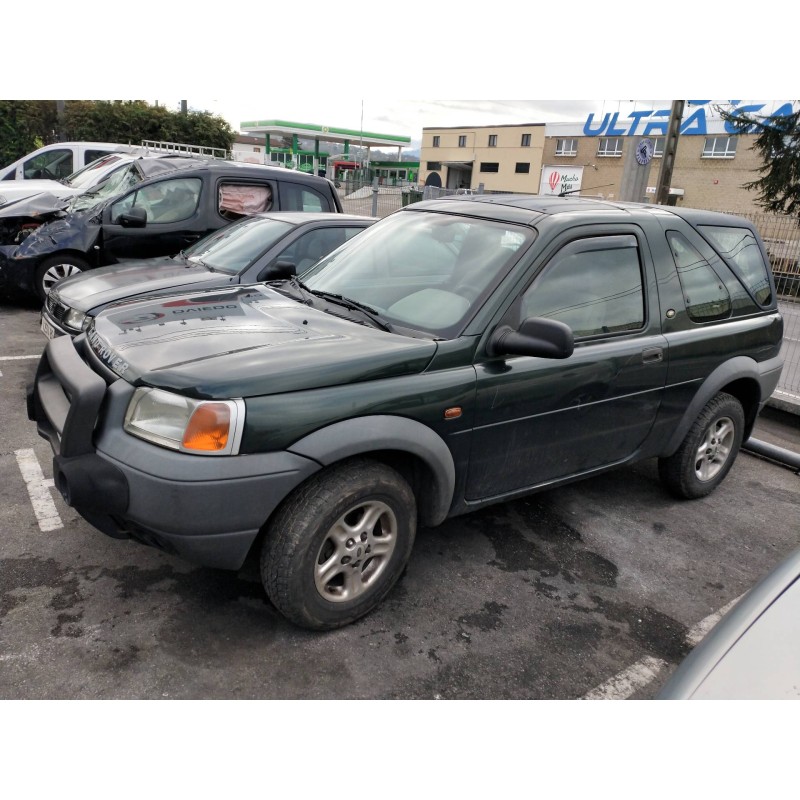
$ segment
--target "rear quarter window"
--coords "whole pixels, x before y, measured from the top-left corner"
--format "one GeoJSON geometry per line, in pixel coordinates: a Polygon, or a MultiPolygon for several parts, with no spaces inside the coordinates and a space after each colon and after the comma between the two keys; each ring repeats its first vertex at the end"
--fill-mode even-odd
{"type": "Polygon", "coordinates": [[[697,227],[717,251],[732,267],[740,279],[750,291],[761,306],[769,305],[773,299],[770,285],[768,267],[756,240],[751,231],[745,228],[730,226],[717,226],[703,225],[697,227]]]}
{"type": "Polygon", "coordinates": [[[319,212],[329,212],[336,211],[329,197],[325,197],[322,193],[311,187],[282,180],[279,187],[280,197],[280,208],[284,211],[319,212]]]}

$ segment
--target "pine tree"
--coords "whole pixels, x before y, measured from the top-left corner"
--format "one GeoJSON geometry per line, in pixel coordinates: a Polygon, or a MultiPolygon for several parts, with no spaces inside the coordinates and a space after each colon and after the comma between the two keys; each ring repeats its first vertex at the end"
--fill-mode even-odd
{"type": "Polygon", "coordinates": [[[753,147],[761,156],[763,163],[758,170],[760,177],[742,185],[745,189],[758,191],[756,202],[769,211],[797,217],[800,224],[800,110],[785,116],[741,114],[720,109],[720,116],[735,129],[736,134],[755,134],[753,147]]]}

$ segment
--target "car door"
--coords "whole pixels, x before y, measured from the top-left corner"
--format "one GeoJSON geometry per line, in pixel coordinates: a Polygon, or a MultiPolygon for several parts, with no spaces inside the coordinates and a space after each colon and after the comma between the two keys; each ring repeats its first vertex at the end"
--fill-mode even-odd
{"type": "Polygon", "coordinates": [[[171,177],[135,188],[109,206],[104,212],[102,263],[109,264],[129,259],[140,259],[177,254],[198,239],[207,232],[207,222],[204,218],[201,205],[203,182],[200,177],[171,177]],[[133,208],[145,209],[147,216],[146,225],[139,227],[133,227],[122,223],[121,216],[133,208]]]}
{"type": "Polygon", "coordinates": [[[477,364],[476,414],[466,492],[466,500],[477,500],[512,493],[624,461],[637,451],[655,422],[666,377],[666,345],[661,332],[651,259],[643,233],[634,226],[621,226],[596,234],[565,239],[510,308],[504,321],[516,327],[529,316],[558,319],[569,325],[575,336],[574,354],[563,360],[519,356],[481,359],[477,364]]]}

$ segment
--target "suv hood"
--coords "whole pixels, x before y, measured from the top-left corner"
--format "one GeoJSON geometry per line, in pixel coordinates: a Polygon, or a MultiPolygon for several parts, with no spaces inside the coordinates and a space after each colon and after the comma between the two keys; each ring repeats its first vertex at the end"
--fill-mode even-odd
{"type": "MultiPolygon", "coordinates": [[[[99,313],[86,333],[91,349],[106,366],[131,383],[175,390],[200,398],[223,398],[260,396],[418,373],[426,367],[437,350],[436,342],[386,332],[309,307],[260,284],[186,295],[173,295],[115,305],[99,313]]],[[[329,310],[343,315],[349,312],[332,303],[329,310]]]]}
{"type": "Polygon", "coordinates": [[[178,256],[128,262],[86,271],[61,281],[52,291],[56,300],[69,307],[85,313],[112,303],[171,289],[173,294],[183,290],[187,291],[212,285],[225,286],[231,282],[232,276],[221,273],[215,273],[200,265],[178,256]]]}

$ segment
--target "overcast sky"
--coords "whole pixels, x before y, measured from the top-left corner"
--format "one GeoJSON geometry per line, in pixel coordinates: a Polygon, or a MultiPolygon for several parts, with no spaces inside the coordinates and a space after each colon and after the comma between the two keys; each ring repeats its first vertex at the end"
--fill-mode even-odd
{"type": "MultiPolygon", "coordinates": [[[[14,67],[0,70],[0,99],[140,99],[177,109],[183,97],[191,107],[221,115],[237,131],[242,121],[278,119],[420,138],[422,128],[586,120],[587,114],[635,108],[630,98],[673,97],[752,97],[782,101],[794,97],[795,49],[777,37],[774,16],[748,12],[747,17],[721,14],[719,7],[678,0],[665,9],[635,0],[617,0],[611,7],[584,0],[553,4],[523,4],[515,0],[493,0],[489,6],[470,6],[450,0],[407,0],[395,7],[352,6],[340,9],[312,0],[287,10],[246,6],[220,8],[213,14],[199,13],[195,0],[171,0],[168,18],[135,9],[114,12],[103,0],[82,0],[81,13],[36,30],[36,52],[47,56],[33,60],[28,38],[9,36],[3,46],[4,63],[14,67]],[[111,18],[120,13],[113,35],[97,42],[84,21],[111,18]]],[[[8,31],[29,24],[27,8],[12,5],[6,10],[8,31]]],[[[670,100],[640,100],[635,107],[668,108],[670,100]]]]}
{"type": "MultiPolygon", "coordinates": [[[[241,122],[273,119],[405,136],[418,140],[424,127],[452,127],[585,120],[587,114],[623,111],[633,107],[668,108],[671,100],[649,100],[636,103],[617,100],[573,100],[551,101],[521,100],[417,100],[382,97],[314,99],[310,100],[302,97],[252,98],[214,100],[187,96],[188,107],[208,111],[226,119],[234,130],[239,130],[241,122]]],[[[180,100],[154,98],[150,101],[173,108],[180,108],[180,100]]]]}

